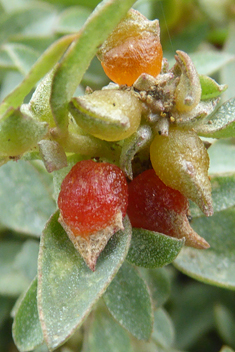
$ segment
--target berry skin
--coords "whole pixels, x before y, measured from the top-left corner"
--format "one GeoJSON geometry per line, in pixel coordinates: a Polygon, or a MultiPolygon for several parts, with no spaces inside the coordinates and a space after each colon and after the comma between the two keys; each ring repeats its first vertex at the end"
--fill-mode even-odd
{"type": "Polygon", "coordinates": [[[213,213],[213,209],[211,195],[211,184],[208,176],[209,158],[207,151],[202,141],[194,131],[187,131],[174,128],[171,128],[168,136],[156,135],[150,147],[150,157],[152,165],[156,173],[163,182],[168,186],[181,192],[186,197],[195,202],[207,216],[212,215],[213,213]]]}
{"type": "Polygon", "coordinates": [[[58,206],[60,210],[63,221],[70,229],[73,233],[75,237],[80,236],[85,238],[115,223],[116,217],[121,212],[123,218],[126,213],[128,198],[127,182],[121,169],[112,164],[106,163],[97,163],[91,160],[84,160],[77,163],[66,176],[62,183],[58,201],[58,206]]]}
{"type": "Polygon", "coordinates": [[[142,73],[146,73],[155,77],[159,74],[161,70],[163,54],[160,39],[160,30],[158,20],[150,21],[137,11],[131,9],[126,16],[119,24],[100,48],[97,55],[107,76],[113,81],[119,85],[124,84],[131,86],[142,73]]]}
{"type": "Polygon", "coordinates": [[[207,248],[209,247],[208,243],[195,232],[191,227],[188,221],[187,215],[189,214],[189,203],[186,197],[185,197],[178,191],[166,186],[155,173],[156,172],[152,169],[145,171],[136,177],[129,185],[129,203],[127,212],[133,227],[142,228],[152,231],[159,232],[173,237],[180,238],[186,237],[186,245],[198,248],[207,248]]]}

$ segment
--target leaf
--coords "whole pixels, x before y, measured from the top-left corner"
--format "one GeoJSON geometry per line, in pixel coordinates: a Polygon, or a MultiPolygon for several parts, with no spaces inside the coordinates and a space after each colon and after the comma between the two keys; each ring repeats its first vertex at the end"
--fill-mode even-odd
{"type": "Polygon", "coordinates": [[[35,278],[31,284],[29,288],[22,299],[15,314],[13,325],[13,335],[14,341],[16,345],[20,352],[30,351],[39,345],[43,343],[43,335],[39,319],[37,307],[37,279],[35,278]]]}
{"type": "Polygon", "coordinates": [[[37,269],[37,265],[38,243],[34,241],[27,241],[23,243],[16,241],[2,241],[0,248],[0,264],[1,268],[0,275],[0,294],[12,297],[16,297],[22,293],[28,286],[32,279],[36,275],[37,269]]]}
{"type": "Polygon", "coordinates": [[[112,317],[106,310],[99,307],[94,313],[92,313],[88,335],[86,341],[86,345],[87,351],[98,352],[132,352],[131,344],[129,337],[127,333],[118,323],[114,321],[112,317]]]}
{"type": "Polygon", "coordinates": [[[113,317],[125,328],[137,338],[147,340],[150,338],[152,332],[153,316],[150,297],[148,289],[143,279],[139,276],[137,271],[129,263],[124,263],[103,296],[106,304],[113,317]]]}
{"type": "Polygon", "coordinates": [[[56,70],[52,87],[51,102],[51,106],[58,126],[61,130],[65,130],[67,126],[68,118],[67,104],[71,99],[84,74],[96,52],[98,47],[99,47],[123,17],[130,7],[134,4],[135,0],[126,0],[125,2],[121,0],[103,0],[90,17],[89,17],[80,33],[79,37],[66,53],[56,70]],[[113,21],[109,21],[111,17],[113,21]]]}
{"type": "Polygon", "coordinates": [[[217,71],[227,64],[232,61],[235,61],[235,55],[223,52],[217,52],[209,51],[207,52],[199,52],[191,54],[190,55],[191,58],[199,74],[206,75],[210,75],[217,71]]]}
{"type": "Polygon", "coordinates": [[[234,348],[235,348],[235,318],[231,311],[226,307],[224,305],[218,304],[215,307],[215,319],[217,328],[221,337],[225,343],[234,348]]]}
{"type": "Polygon", "coordinates": [[[170,318],[170,317],[164,309],[159,308],[155,311],[154,316],[154,325],[152,337],[152,338],[158,346],[159,345],[163,348],[168,348],[172,345],[174,338],[174,331],[173,324],[170,318]]]}
{"type": "Polygon", "coordinates": [[[45,136],[48,130],[47,124],[43,122],[38,122],[34,120],[30,117],[21,113],[20,110],[9,109],[9,110],[1,120],[0,118],[0,155],[9,157],[14,156],[18,156],[22,154],[28,150],[35,147],[40,140],[45,136]]]}
{"type": "Polygon", "coordinates": [[[182,285],[183,282],[175,281],[178,287],[173,287],[173,293],[172,297],[174,300],[171,306],[171,315],[175,329],[175,341],[174,345],[180,349],[188,351],[197,342],[199,338],[205,335],[214,328],[214,319],[213,310],[214,302],[220,297],[221,289],[219,293],[214,287],[207,285],[203,285],[194,281],[193,281],[186,285],[182,285]]]}
{"type": "MultiPolygon", "coordinates": [[[[222,68],[221,73],[221,79],[224,83],[228,84],[228,89],[225,93],[225,98],[228,99],[234,97],[235,85],[234,77],[235,75],[235,62],[233,61],[227,65],[222,68]]],[[[223,46],[223,50],[229,53],[234,55],[235,53],[235,43],[234,39],[235,35],[235,26],[232,20],[229,24],[228,28],[228,32],[227,36],[226,41],[223,46]]]]}
{"type": "Polygon", "coordinates": [[[209,249],[200,251],[184,247],[177,259],[176,259],[174,263],[176,267],[187,275],[204,282],[230,289],[235,289],[235,245],[234,238],[235,216],[235,208],[233,207],[216,213],[210,218],[205,218],[204,216],[194,219],[191,225],[195,230],[195,231],[204,236],[211,246],[209,249]]]}
{"type": "Polygon", "coordinates": [[[36,62],[31,69],[28,74],[22,82],[4,99],[0,106],[0,116],[4,114],[8,109],[10,107],[17,108],[23,101],[25,97],[41,78],[49,71],[50,71],[60,58],[61,56],[74,39],[78,36],[74,35],[69,35],[64,37],[63,37],[58,40],[50,46],[36,62]]]}
{"type": "MultiPolygon", "coordinates": [[[[231,207],[235,206],[234,191],[235,193],[235,174],[226,174],[221,176],[213,175],[211,176],[212,194],[214,213],[216,213],[231,207]]],[[[193,218],[195,217],[202,216],[202,212],[194,205],[193,204],[190,208],[191,214],[193,218]]]]}
{"type": "Polygon", "coordinates": [[[201,100],[203,100],[212,99],[217,97],[229,87],[226,85],[219,85],[216,81],[209,77],[205,75],[199,75],[200,82],[202,90],[201,96],[201,100]]]}
{"type": "Polygon", "coordinates": [[[142,277],[143,277],[149,288],[154,307],[156,309],[160,307],[166,302],[170,295],[170,281],[169,276],[165,268],[148,269],[140,268],[139,269],[142,277]]]}
{"type": "Polygon", "coordinates": [[[74,33],[79,31],[80,30],[91,13],[90,9],[84,6],[73,6],[75,7],[70,7],[65,10],[61,13],[57,22],[56,29],[55,27],[56,32],[64,34],[74,33]]]}
{"type": "Polygon", "coordinates": [[[218,173],[222,173],[235,172],[235,165],[234,161],[235,149],[235,144],[233,140],[229,139],[224,139],[226,140],[221,139],[212,144],[210,148],[209,147],[208,152],[210,159],[210,163],[209,174],[218,173]]]}
{"type": "Polygon", "coordinates": [[[0,222],[5,226],[16,231],[35,236],[40,236],[46,222],[55,209],[55,204],[52,198],[50,189],[51,179],[45,172],[40,171],[32,164],[21,160],[17,162],[10,162],[0,168],[0,177],[1,181],[0,186],[0,222]]]}
{"type": "Polygon", "coordinates": [[[147,268],[161,267],[170,263],[174,260],[179,253],[184,243],[184,239],[181,240],[171,237],[155,232],[143,229],[133,228],[132,235],[132,239],[130,247],[127,258],[128,261],[138,266],[141,266],[147,268]]]}
{"type": "Polygon", "coordinates": [[[235,136],[235,98],[232,98],[223,104],[218,108],[216,112],[209,116],[209,118],[205,119],[201,125],[195,126],[195,130],[199,135],[207,137],[218,138],[227,138],[235,136]]]}
{"type": "Polygon", "coordinates": [[[46,227],[43,234],[40,247],[38,275],[39,279],[38,290],[38,303],[40,320],[42,325],[44,336],[49,349],[53,349],[60,345],[82,324],[94,305],[101,296],[114,277],[125,258],[130,243],[131,229],[129,223],[126,218],[124,226],[125,232],[120,231],[112,237],[104,250],[98,260],[96,270],[94,273],[87,267],[83,260],[73,246],[64,230],[58,222],[58,211],[51,218],[46,227]]]}
{"type": "Polygon", "coordinates": [[[51,6],[42,2],[38,3],[34,2],[28,2],[27,6],[22,6],[18,8],[11,3],[7,12],[4,16],[2,16],[0,24],[0,42],[4,42],[8,39],[12,38],[12,36],[21,34],[25,34],[29,36],[47,34],[53,30],[53,22],[55,19],[55,9],[51,6]]]}
{"type": "Polygon", "coordinates": [[[1,52],[0,53],[1,56],[3,56],[5,51],[5,57],[9,57],[8,62],[13,64],[13,68],[17,69],[20,72],[24,75],[26,75],[29,71],[31,67],[36,61],[38,58],[39,54],[34,50],[24,45],[20,44],[8,43],[1,47],[3,48],[1,52]]]}

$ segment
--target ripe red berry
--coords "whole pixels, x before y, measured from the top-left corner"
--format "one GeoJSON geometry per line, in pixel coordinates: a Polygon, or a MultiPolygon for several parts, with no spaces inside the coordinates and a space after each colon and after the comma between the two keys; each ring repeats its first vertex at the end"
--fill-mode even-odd
{"type": "Polygon", "coordinates": [[[126,213],[128,198],[128,191],[126,179],[121,169],[114,165],[105,162],[97,163],[91,160],[84,160],[77,163],[66,176],[62,183],[58,201],[58,206],[60,210],[62,219],[67,226],[72,231],[74,236],[80,236],[84,238],[114,224],[118,215],[120,219],[120,212],[123,219],[126,213]]]}
{"type": "Polygon", "coordinates": [[[189,223],[187,217],[189,213],[189,203],[186,197],[185,197],[178,191],[166,186],[155,173],[154,169],[150,169],[137,176],[129,185],[129,203],[127,212],[133,227],[142,228],[153,231],[162,233],[174,237],[180,238],[185,237],[186,239],[186,244],[198,248],[208,248],[208,243],[202,238],[194,232],[189,223]]]}

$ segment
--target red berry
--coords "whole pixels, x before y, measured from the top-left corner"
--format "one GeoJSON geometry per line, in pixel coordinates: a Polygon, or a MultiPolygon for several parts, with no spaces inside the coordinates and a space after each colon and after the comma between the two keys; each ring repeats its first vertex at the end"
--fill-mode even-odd
{"type": "Polygon", "coordinates": [[[58,206],[60,210],[63,221],[73,233],[74,236],[82,236],[84,238],[113,224],[117,215],[121,212],[123,217],[125,216],[128,202],[128,189],[126,180],[122,170],[115,165],[103,162],[97,163],[91,160],[83,160],[74,166],[62,182],[61,189],[58,200],[58,206]]]}
{"type": "Polygon", "coordinates": [[[186,244],[198,248],[208,248],[208,243],[193,231],[188,221],[187,216],[189,212],[189,203],[186,197],[178,191],[166,186],[155,173],[154,169],[150,169],[137,176],[129,185],[129,195],[128,208],[127,212],[133,227],[141,228],[165,234],[174,237],[180,238],[185,237],[186,239],[186,244]]]}
{"type": "Polygon", "coordinates": [[[179,191],[171,189],[164,184],[155,173],[154,169],[150,169],[137,176],[129,185],[129,199],[128,214],[133,227],[142,228],[171,235],[171,221],[169,215],[169,211],[175,211],[176,213],[187,212],[189,206],[188,201],[179,191]]]}

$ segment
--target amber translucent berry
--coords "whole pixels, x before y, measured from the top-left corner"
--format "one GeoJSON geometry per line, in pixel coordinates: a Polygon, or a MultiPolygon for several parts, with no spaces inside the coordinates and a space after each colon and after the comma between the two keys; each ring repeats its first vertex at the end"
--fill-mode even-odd
{"type": "Polygon", "coordinates": [[[152,165],[156,173],[159,177],[166,185],[179,191],[185,196],[195,202],[207,216],[212,215],[213,211],[211,193],[211,184],[208,176],[209,158],[206,148],[201,140],[194,131],[188,131],[171,128],[168,136],[156,135],[150,147],[150,157],[152,165]]]}
{"type": "Polygon", "coordinates": [[[185,237],[186,241],[186,245],[192,246],[198,248],[208,248],[209,246],[207,242],[197,234],[194,231],[189,224],[187,216],[189,213],[189,203],[186,197],[184,196],[178,191],[166,186],[156,174],[154,170],[150,169],[137,176],[129,185],[129,203],[127,212],[133,227],[141,228],[165,234],[174,237],[181,238],[185,237]]]}
{"type": "Polygon", "coordinates": [[[117,215],[121,212],[123,217],[125,217],[128,199],[128,191],[126,179],[121,169],[112,164],[106,163],[97,163],[91,160],[83,160],[74,166],[62,182],[61,189],[58,200],[58,206],[60,210],[63,221],[73,233],[74,236],[81,236],[85,238],[91,234],[93,234],[113,224],[117,215]]]}
{"type": "Polygon", "coordinates": [[[155,77],[159,74],[161,70],[163,54],[160,39],[160,30],[158,20],[150,21],[137,11],[131,9],[126,16],[119,24],[104,43],[97,54],[105,72],[110,79],[119,85],[124,84],[131,86],[142,73],[146,73],[155,77]]]}

